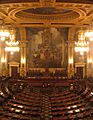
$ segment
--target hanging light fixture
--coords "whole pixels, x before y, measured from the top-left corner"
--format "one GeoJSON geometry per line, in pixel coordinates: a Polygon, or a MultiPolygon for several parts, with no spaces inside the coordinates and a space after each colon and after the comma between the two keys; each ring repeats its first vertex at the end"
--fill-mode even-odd
{"type": "Polygon", "coordinates": [[[10,52],[12,54],[15,52],[19,52],[20,48],[19,47],[19,41],[16,41],[15,36],[15,30],[13,29],[11,30],[10,31],[10,37],[9,41],[4,42],[6,43],[5,51],[10,52]]]}
{"type": "Polygon", "coordinates": [[[88,41],[93,41],[93,20],[91,20],[91,22],[89,26],[88,27],[88,28],[85,33],[85,37],[86,37],[90,40],[88,41]]]}
{"type": "Polygon", "coordinates": [[[90,41],[86,40],[84,31],[82,30],[81,29],[78,33],[78,39],[79,40],[75,41],[75,52],[79,52],[81,56],[82,55],[84,54],[84,53],[89,51],[89,42],[90,41]]]}
{"type": "Polygon", "coordinates": [[[7,27],[4,23],[4,21],[1,17],[0,19],[0,40],[3,41],[7,40],[9,38],[10,34],[7,27]]]}
{"type": "Polygon", "coordinates": [[[11,30],[11,24],[9,29],[9,26],[6,25],[3,18],[0,18],[0,40],[5,43],[6,47],[5,46],[5,51],[10,52],[12,55],[14,52],[18,52],[19,50],[19,43],[20,42],[16,41],[15,34],[15,29],[12,28],[11,30]]]}

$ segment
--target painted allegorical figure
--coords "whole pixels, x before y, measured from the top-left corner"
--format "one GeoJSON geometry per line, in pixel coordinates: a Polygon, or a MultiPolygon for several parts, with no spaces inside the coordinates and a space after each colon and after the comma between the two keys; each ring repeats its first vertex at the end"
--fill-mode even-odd
{"type": "Polygon", "coordinates": [[[65,60],[65,56],[66,54],[64,54],[64,50],[65,52],[66,53],[65,44],[64,37],[64,33],[61,32],[64,32],[59,29],[55,28],[42,28],[44,29],[36,30],[38,31],[34,33],[36,34],[32,34],[33,39],[32,39],[31,43],[32,42],[34,43],[32,47],[31,45],[31,52],[32,50],[31,54],[32,58],[31,60],[33,64],[34,65],[30,67],[41,68],[58,68],[63,66],[65,60]]]}

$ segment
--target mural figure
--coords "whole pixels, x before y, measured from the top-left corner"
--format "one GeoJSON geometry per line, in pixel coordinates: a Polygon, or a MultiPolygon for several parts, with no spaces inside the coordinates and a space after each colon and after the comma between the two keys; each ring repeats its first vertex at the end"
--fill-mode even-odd
{"type": "Polygon", "coordinates": [[[30,67],[41,68],[58,68],[63,66],[65,58],[64,53],[65,47],[65,43],[63,38],[61,38],[61,35],[59,31],[55,28],[46,28],[44,29],[40,32],[40,30],[37,34],[36,33],[33,37],[34,44],[32,48],[31,49],[32,53],[31,51],[31,60],[33,64],[34,65],[30,67]]]}

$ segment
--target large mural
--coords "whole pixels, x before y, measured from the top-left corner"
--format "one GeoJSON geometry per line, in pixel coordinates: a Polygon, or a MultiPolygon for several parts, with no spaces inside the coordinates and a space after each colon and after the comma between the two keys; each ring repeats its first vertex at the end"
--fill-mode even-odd
{"type": "Polygon", "coordinates": [[[40,14],[45,15],[49,15],[58,14],[62,14],[60,15],[71,12],[73,11],[69,9],[60,8],[48,7],[40,7],[38,8],[34,8],[23,10],[23,12],[25,12],[34,14],[38,14],[42,15],[40,14]]]}
{"type": "Polygon", "coordinates": [[[67,62],[67,43],[66,45],[68,29],[66,28],[27,28],[27,34],[26,32],[27,36],[28,45],[27,48],[27,62],[29,69],[30,67],[33,68],[57,68],[66,67],[67,63],[66,60],[67,62]]]}

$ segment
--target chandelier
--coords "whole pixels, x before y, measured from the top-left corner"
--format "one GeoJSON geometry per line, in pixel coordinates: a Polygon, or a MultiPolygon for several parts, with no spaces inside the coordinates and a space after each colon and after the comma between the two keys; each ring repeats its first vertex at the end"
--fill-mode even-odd
{"type": "Polygon", "coordinates": [[[19,41],[16,41],[15,38],[15,30],[10,30],[10,37],[9,41],[4,42],[6,43],[5,51],[10,52],[12,54],[15,52],[19,52],[20,48],[19,47],[19,41]]]}
{"type": "Polygon", "coordinates": [[[7,27],[4,23],[4,21],[1,17],[0,20],[0,40],[3,41],[7,40],[8,39],[10,35],[9,31],[7,27]]]}
{"type": "Polygon", "coordinates": [[[85,34],[83,30],[80,30],[78,33],[78,38],[77,39],[79,40],[75,41],[75,52],[79,52],[81,56],[82,55],[84,54],[84,53],[89,51],[89,41],[86,39],[85,34]]]}
{"type": "Polygon", "coordinates": [[[85,37],[86,37],[90,40],[88,41],[93,41],[93,20],[91,20],[89,25],[85,33],[85,37]]]}
{"type": "Polygon", "coordinates": [[[85,33],[85,37],[89,39],[89,41],[93,41],[93,28],[91,24],[86,31],[85,33]]]}
{"type": "Polygon", "coordinates": [[[0,40],[3,41],[1,42],[5,44],[5,51],[10,52],[12,55],[14,52],[18,52],[19,50],[19,43],[20,42],[16,41],[15,36],[15,29],[13,29],[11,25],[9,26],[6,25],[3,19],[4,18],[0,18],[0,40]]]}
{"type": "Polygon", "coordinates": [[[90,40],[88,41],[93,41],[93,30],[87,30],[85,33],[85,37],[86,37],[90,40]]]}

